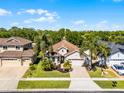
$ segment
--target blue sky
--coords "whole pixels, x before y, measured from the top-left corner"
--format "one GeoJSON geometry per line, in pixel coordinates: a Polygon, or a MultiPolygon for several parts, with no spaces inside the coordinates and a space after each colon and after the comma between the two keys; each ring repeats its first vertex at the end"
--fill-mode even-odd
{"type": "Polygon", "coordinates": [[[0,27],[2,27],[9,28],[13,26],[24,27],[29,27],[39,29],[48,29],[57,30],[61,28],[68,28],[74,30],[123,30],[124,28],[124,0],[0,0],[0,27]]]}

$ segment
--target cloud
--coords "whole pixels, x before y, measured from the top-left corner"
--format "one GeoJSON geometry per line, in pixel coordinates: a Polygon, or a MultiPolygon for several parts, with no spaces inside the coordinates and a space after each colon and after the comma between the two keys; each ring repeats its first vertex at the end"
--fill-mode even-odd
{"type": "Polygon", "coordinates": [[[28,9],[26,10],[22,10],[17,12],[18,15],[24,14],[28,14],[35,15],[33,14],[38,15],[52,16],[57,16],[57,13],[55,12],[49,12],[48,10],[42,9],[28,9]]]}
{"type": "Polygon", "coordinates": [[[46,22],[51,23],[56,22],[58,18],[60,18],[56,12],[49,12],[48,10],[42,9],[31,9],[23,10],[25,9],[22,10],[17,12],[18,15],[25,14],[37,15],[39,17],[37,18],[31,18],[24,20],[24,23],[29,24],[27,23],[40,22],[41,23],[46,22]]]}
{"type": "Polygon", "coordinates": [[[0,8],[0,16],[4,16],[12,14],[11,11],[8,11],[5,9],[0,8]]]}
{"type": "Polygon", "coordinates": [[[34,15],[35,14],[41,15],[49,12],[47,11],[49,10],[37,9],[29,9],[25,10],[22,10],[17,12],[17,14],[21,15],[19,14],[25,14],[25,13],[34,15]]]}
{"type": "Polygon", "coordinates": [[[58,20],[54,17],[51,16],[47,17],[43,16],[38,18],[33,18],[25,20],[24,19],[24,23],[28,23],[26,24],[36,22],[42,23],[44,22],[53,23],[57,21],[58,20]]]}
{"type": "Polygon", "coordinates": [[[124,0],[113,0],[113,2],[122,2],[124,0]]]}
{"type": "Polygon", "coordinates": [[[15,22],[11,23],[11,26],[18,26],[20,24],[18,22],[15,22]]]}
{"type": "Polygon", "coordinates": [[[104,20],[99,22],[96,24],[97,29],[98,28],[105,28],[107,23],[109,22],[106,20],[104,20]]]}
{"type": "Polygon", "coordinates": [[[76,25],[82,25],[86,22],[83,20],[76,20],[78,21],[74,21],[73,24],[76,25]]]}

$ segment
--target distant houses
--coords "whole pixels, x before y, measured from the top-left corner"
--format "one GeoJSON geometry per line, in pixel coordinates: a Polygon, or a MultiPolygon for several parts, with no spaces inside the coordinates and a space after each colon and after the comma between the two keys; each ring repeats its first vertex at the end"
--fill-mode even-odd
{"type": "Polygon", "coordinates": [[[28,64],[34,62],[34,53],[32,47],[32,41],[19,37],[11,37],[9,38],[0,38],[0,65],[3,66],[17,66],[30,65],[28,64]]]}

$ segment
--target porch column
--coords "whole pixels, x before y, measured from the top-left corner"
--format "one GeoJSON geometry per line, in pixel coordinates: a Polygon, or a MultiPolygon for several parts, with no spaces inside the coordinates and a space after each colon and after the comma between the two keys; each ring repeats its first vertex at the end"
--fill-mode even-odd
{"type": "Polygon", "coordinates": [[[21,57],[20,61],[21,59],[21,66],[23,66],[23,61],[21,57]]]}
{"type": "Polygon", "coordinates": [[[58,57],[55,57],[55,63],[58,64],[58,57]]]}

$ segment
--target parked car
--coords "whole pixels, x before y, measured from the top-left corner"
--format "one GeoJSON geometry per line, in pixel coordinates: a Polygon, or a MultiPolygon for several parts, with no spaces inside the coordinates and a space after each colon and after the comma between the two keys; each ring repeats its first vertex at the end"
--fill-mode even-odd
{"type": "Polygon", "coordinates": [[[120,64],[121,65],[116,64],[112,66],[112,69],[116,71],[119,75],[124,75],[124,65],[120,64]]]}

